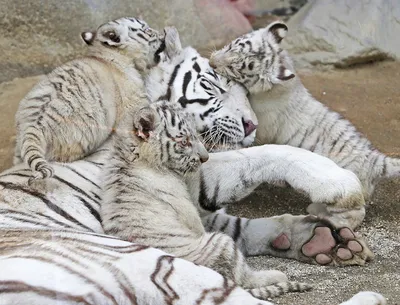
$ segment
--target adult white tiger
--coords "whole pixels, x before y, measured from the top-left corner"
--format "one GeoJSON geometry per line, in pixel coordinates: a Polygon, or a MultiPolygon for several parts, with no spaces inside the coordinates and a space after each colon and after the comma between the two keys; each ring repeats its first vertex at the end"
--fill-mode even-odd
{"type": "Polygon", "coordinates": [[[383,178],[400,176],[400,159],[391,158],[380,152],[372,146],[369,140],[362,136],[351,123],[313,98],[295,74],[292,61],[280,44],[289,29],[283,22],[274,22],[265,28],[249,33],[238,38],[220,50],[213,52],[209,61],[219,74],[243,84],[250,93],[251,104],[260,122],[257,132],[257,138],[260,144],[284,144],[306,149],[330,158],[342,167],[353,171],[358,177],[362,183],[366,197],[371,195],[377,182],[383,178]]]}
{"type": "MultiPolygon", "coordinates": [[[[182,49],[177,32],[167,35],[165,39],[167,58],[151,70],[146,81],[146,86],[151,100],[168,98],[173,102],[177,102],[194,115],[199,133],[206,131],[206,142],[210,140],[210,148],[229,149],[243,146],[243,141],[233,138],[227,140],[225,135],[220,135],[225,129],[219,128],[221,115],[225,116],[224,111],[230,111],[227,122],[240,122],[240,117],[235,119],[237,111],[243,112],[243,107],[248,107],[243,88],[221,76],[216,74],[210,66],[207,59],[201,57],[195,49],[189,47],[182,49]],[[227,103],[227,95],[231,104],[227,103]],[[222,91],[226,97],[221,96],[222,91]]],[[[304,150],[293,151],[291,147],[270,145],[244,150],[252,153],[243,158],[240,153],[228,161],[225,156],[211,160],[203,166],[203,170],[211,168],[215,171],[213,175],[201,174],[199,178],[188,182],[195,196],[194,201],[199,202],[205,216],[209,211],[216,211],[225,204],[239,199],[253,191],[260,181],[276,183],[280,179],[278,176],[293,170],[290,182],[283,179],[294,187],[305,178],[310,190],[317,190],[319,181],[325,180],[326,171],[313,182],[309,180],[321,167],[315,155],[306,155],[304,150]],[[230,183],[227,178],[230,177],[235,186],[230,192],[225,192],[220,189],[222,185],[230,183]],[[277,160],[277,156],[288,159],[286,165],[277,160]],[[266,170],[270,174],[278,174],[270,181],[266,176],[266,170]],[[300,165],[304,165],[304,169],[292,168],[293,164],[300,165]],[[239,187],[234,181],[241,181],[239,187]],[[306,168],[312,172],[305,174],[306,168]],[[299,160],[291,163],[292,158],[299,160]],[[239,168],[246,164],[244,170],[239,168]]],[[[218,213],[204,217],[204,224],[211,230],[217,229],[231,235],[242,246],[241,250],[248,255],[269,254],[299,259],[310,262],[319,263],[343,264],[336,255],[328,257],[317,253],[335,252],[328,244],[336,244],[329,229],[317,228],[313,246],[305,247],[300,251],[291,249],[303,248],[304,240],[296,234],[304,230],[298,228],[304,224],[304,216],[295,217],[291,215],[280,216],[280,223],[286,223],[287,227],[283,230],[282,225],[277,226],[273,222],[240,220],[235,217],[218,213]],[[257,231],[271,232],[266,235],[257,235],[257,231]],[[249,227],[252,227],[247,237],[243,238],[249,227]],[[287,230],[294,225],[299,231],[287,230]],[[243,235],[240,234],[242,228],[246,228],[243,235]],[[253,242],[256,235],[261,238],[253,242]]],[[[362,222],[365,213],[362,199],[354,197],[353,200],[337,201],[321,201],[311,198],[315,202],[331,203],[329,208],[336,213],[329,218],[338,226],[346,225],[354,228],[362,222]]],[[[339,255],[353,258],[347,263],[361,263],[363,259],[348,253],[339,255]]],[[[307,217],[306,224],[315,221],[307,217]]],[[[240,125],[236,123],[233,128],[237,129],[240,125]]]]}

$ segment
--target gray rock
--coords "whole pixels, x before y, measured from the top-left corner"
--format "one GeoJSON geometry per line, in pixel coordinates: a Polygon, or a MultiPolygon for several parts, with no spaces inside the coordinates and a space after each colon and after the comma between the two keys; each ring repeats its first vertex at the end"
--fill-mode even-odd
{"type": "Polygon", "coordinates": [[[0,58],[0,82],[17,77],[46,73],[58,65],[84,52],[84,46],[80,38],[80,33],[85,30],[94,29],[101,24],[110,20],[124,16],[141,17],[153,27],[159,29],[167,25],[175,25],[180,32],[183,45],[190,45],[210,51],[212,47],[218,47],[240,35],[251,30],[251,26],[244,16],[230,4],[228,0],[116,0],[112,1],[102,0],[46,0],[36,1],[14,0],[0,0],[0,58]]]}
{"type": "Polygon", "coordinates": [[[293,57],[297,65],[301,67],[320,65],[330,65],[338,67],[345,67],[356,64],[391,58],[400,59],[400,40],[398,39],[400,31],[400,6],[398,0],[364,0],[360,1],[340,0],[312,0],[288,21],[289,33],[283,44],[293,57]]]}

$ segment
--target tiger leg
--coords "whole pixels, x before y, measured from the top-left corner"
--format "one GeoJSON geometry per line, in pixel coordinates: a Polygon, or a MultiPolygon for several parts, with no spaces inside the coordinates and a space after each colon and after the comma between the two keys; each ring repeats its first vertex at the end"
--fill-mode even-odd
{"type": "Polygon", "coordinates": [[[340,168],[332,161],[326,158],[298,148],[279,145],[265,145],[233,151],[214,153],[210,154],[210,160],[203,164],[196,183],[188,183],[194,198],[198,198],[199,205],[206,210],[216,210],[227,204],[241,200],[248,195],[257,187],[263,183],[278,184],[276,183],[286,184],[303,193],[308,194],[314,205],[310,207],[308,212],[316,216],[327,218],[338,226],[346,226],[353,229],[361,223],[365,214],[364,208],[365,204],[362,187],[356,175],[350,171],[340,168]]]}
{"type": "Polygon", "coordinates": [[[287,276],[281,272],[276,270],[268,270],[256,271],[251,269],[246,262],[244,256],[236,246],[232,238],[224,234],[218,233],[206,233],[201,238],[192,240],[189,246],[175,254],[179,257],[210,268],[218,272],[224,276],[231,279],[237,284],[243,287],[254,296],[261,299],[266,299],[271,297],[275,297],[287,292],[304,291],[311,289],[310,285],[294,282],[288,282],[287,276]]]}
{"type": "Polygon", "coordinates": [[[231,236],[236,242],[245,255],[270,255],[278,257],[289,258],[313,264],[340,266],[351,265],[363,265],[374,257],[365,240],[346,226],[338,226],[324,219],[312,216],[296,216],[288,214],[267,218],[251,219],[241,218],[221,213],[214,213],[202,219],[204,225],[207,231],[221,231],[231,236]]]}

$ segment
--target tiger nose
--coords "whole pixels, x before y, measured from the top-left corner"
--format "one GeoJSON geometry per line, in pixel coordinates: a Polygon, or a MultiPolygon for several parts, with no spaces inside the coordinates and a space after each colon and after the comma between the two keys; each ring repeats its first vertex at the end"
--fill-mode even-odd
{"type": "Polygon", "coordinates": [[[209,63],[210,67],[214,69],[216,68],[216,65],[213,59],[214,58],[210,58],[209,63]]]}
{"type": "Polygon", "coordinates": [[[204,163],[208,161],[209,157],[208,155],[204,156],[200,156],[200,159],[201,163],[204,163]]]}
{"type": "Polygon", "coordinates": [[[244,132],[246,137],[251,134],[255,129],[256,131],[257,125],[254,124],[253,121],[249,120],[245,120],[243,119],[244,132]]]}
{"type": "Polygon", "coordinates": [[[216,63],[216,59],[214,53],[212,54],[211,55],[209,59],[209,64],[211,68],[216,69],[217,65],[216,63]]]}

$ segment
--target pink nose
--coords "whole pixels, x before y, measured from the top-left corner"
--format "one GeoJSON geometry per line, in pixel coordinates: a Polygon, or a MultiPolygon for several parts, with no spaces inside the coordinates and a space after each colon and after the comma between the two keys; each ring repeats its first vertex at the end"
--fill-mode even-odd
{"type": "Polygon", "coordinates": [[[245,135],[246,137],[251,134],[255,129],[256,131],[257,126],[258,125],[256,125],[250,120],[243,120],[243,123],[245,135]]]}

